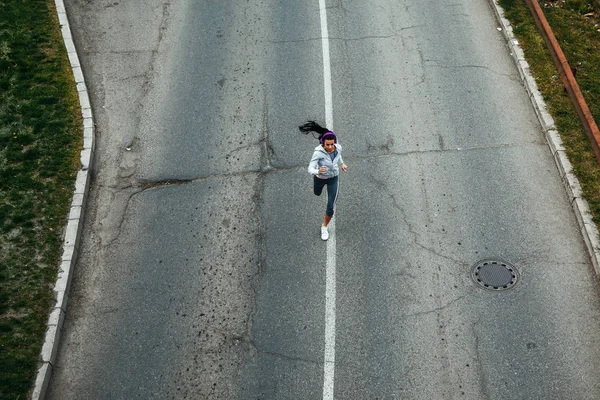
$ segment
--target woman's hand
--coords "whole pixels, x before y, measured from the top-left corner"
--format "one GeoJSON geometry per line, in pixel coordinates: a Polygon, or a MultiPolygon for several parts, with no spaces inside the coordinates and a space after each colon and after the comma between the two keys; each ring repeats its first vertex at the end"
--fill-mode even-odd
{"type": "Polygon", "coordinates": [[[341,166],[342,171],[346,172],[348,168],[348,166],[344,163],[342,163],[341,166]]]}
{"type": "Polygon", "coordinates": [[[323,174],[327,171],[327,167],[325,166],[321,166],[318,171],[318,172],[321,176],[323,174]]]}

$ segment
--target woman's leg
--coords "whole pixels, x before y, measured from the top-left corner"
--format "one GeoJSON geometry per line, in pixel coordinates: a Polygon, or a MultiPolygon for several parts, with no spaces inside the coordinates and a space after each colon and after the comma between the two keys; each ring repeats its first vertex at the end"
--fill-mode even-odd
{"type": "Polygon", "coordinates": [[[313,182],[314,182],[313,190],[315,195],[320,196],[327,181],[328,180],[317,178],[316,176],[312,177],[314,178],[313,182]]]}
{"type": "Polygon", "coordinates": [[[334,214],[335,210],[335,204],[337,200],[339,188],[338,177],[334,177],[327,180],[327,184],[328,200],[326,211],[324,218],[323,226],[327,226],[334,214]]]}

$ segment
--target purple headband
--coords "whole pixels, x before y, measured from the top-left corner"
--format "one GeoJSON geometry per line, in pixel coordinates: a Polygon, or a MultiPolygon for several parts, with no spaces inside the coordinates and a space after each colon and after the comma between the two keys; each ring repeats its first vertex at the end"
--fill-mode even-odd
{"type": "Polygon", "coordinates": [[[337,143],[337,138],[334,132],[330,131],[326,133],[321,137],[320,142],[323,146],[324,145],[324,141],[328,138],[331,139],[332,136],[334,140],[334,143],[337,143]]]}

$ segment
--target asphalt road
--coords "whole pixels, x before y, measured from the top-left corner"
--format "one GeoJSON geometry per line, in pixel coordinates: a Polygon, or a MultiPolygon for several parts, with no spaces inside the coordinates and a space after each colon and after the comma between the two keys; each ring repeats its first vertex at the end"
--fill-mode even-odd
{"type": "MultiPolygon", "coordinates": [[[[318,236],[325,200],[314,196],[306,168],[316,141],[297,132],[297,125],[308,119],[325,120],[319,1],[315,0],[94,2],[73,0],[66,2],[91,93],[98,129],[96,167],[80,257],[74,279],[59,355],[49,390],[49,399],[323,399],[326,243],[318,236]]],[[[334,128],[340,138],[349,171],[340,178],[341,191],[335,222],[337,281],[335,399],[600,399],[600,307],[598,287],[560,177],[486,0],[339,0],[327,2],[331,57],[334,128]],[[513,263],[522,276],[515,288],[499,292],[479,288],[471,278],[471,266],[489,257],[513,263]]]]}

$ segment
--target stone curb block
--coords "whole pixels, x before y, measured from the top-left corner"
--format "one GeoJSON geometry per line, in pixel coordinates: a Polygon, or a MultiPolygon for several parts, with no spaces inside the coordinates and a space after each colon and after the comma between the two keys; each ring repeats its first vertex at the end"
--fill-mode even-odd
{"type": "Polygon", "coordinates": [[[70,262],[76,260],[78,252],[78,250],[75,246],[74,244],[72,245],[63,245],[63,251],[61,259],[61,262],[68,261],[70,262]]]}
{"type": "Polygon", "coordinates": [[[71,207],[70,212],[68,218],[70,220],[72,219],[77,220],[81,219],[83,214],[82,207],[80,206],[73,206],[75,207],[71,207]]]}
{"type": "Polygon", "coordinates": [[[534,80],[530,73],[528,64],[524,61],[523,52],[513,34],[512,28],[508,20],[504,18],[504,10],[493,0],[488,0],[497,20],[500,24],[518,70],[529,96],[550,148],[552,152],[562,180],[570,200],[597,278],[600,279],[600,242],[599,233],[590,213],[588,203],[582,196],[582,190],[578,180],[573,171],[572,166],[565,153],[565,149],[556,129],[552,116],[548,113],[547,108],[534,80]]]}
{"type": "Polygon", "coordinates": [[[58,346],[54,345],[59,341],[65,314],[61,308],[54,308],[49,317],[48,322],[48,329],[46,333],[46,338],[41,353],[42,361],[49,364],[54,365],[55,363],[58,346]]]}
{"type": "Polygon", "coordinates": [[[64,320],[64,313],[61,308],[54,308],[49,317],[48,321],[48,325],[51,326],[56,326],[60,329],[62,329],[62,327],[64,320]]]}
{"type": "Polygon", "coordinates": [[[85,204],[89,190],[90,172],[92,165],[94,146],[94,123],[89,95],[75,44],[73,40],[63,0],[55,0],[55,5],[62,35],[76,85],[83,119],[83,148],[80,154],[81,167],[77,174],[70,210],[65,230],[63,245],[63,252],[57,278],[53,292],[56,303],[48,318],[47,329],[41,351],[40,358],[41,365],[38,370],[31,398],[35,400],[41,400],[45,398],[56,357],[60,338],[66,313],[70,287],[74,268],[78,253],[85,212],[85,204]]]}
{"type": "Polygon", "coordinates": [[[73,52],[68,52],[67,54],[71,65],[74,66],[80,66],[79,60],[77,56],[77,53],[73,52]]]}
{"type": "Polygon", "coordinates": [[[546,137],[547,141],[551,148],[553,156],[554,155],[555,155],[557,151],[565,151],[562,141],[556,129],[548,129],[546,132],[546,137]]]}
{"type": "Polygon", "coordinates": [[[91,107],[89,97],[87,91],[79,91],[78,93],[82,112],[83,115],[84,110],[90,110],[91,107]]]}
{"type": "Polygon", "coordinates": [[[76,206],[82,207],[83,205],[83,201],[84,197],[83,194],[74,194],[73,198],[72,199],[71,207],[76,206]]]}
{"type": "MultiPolygon", "coordinates": [[[[69,292],[72,277],[75,264],[70,260],[68,261],[63,261],[61,264],[58,275],[55,287],[54,288],[54,295],[56,302],[55,309],[60,309],[63,313],[66,312],[69,292]]],[[[60,325],[62,330],[62,320],[59,325],[60,325]]]]}
{"type": "Polygon", "coordinates": [[[79,228],[79,220],[72,219],[67,221],[67,227],[65,232],[64,245],[65,252],[63,252],[64,255],[66,251],[71,245],[76,251],[79,247],[79,234],[78,236],[79,228]]]}
{"type": "Polygon", "coordinates": [[[56,356],[57,348],[58,348],[57,344],[60,337],[60,331],[57,325],[50,325],[47,330],[44,343],[41,352],[41,356],[42,362],[47,363],[54,365],[56,356]]]}
{"type": "Polygon", "coordinates": [[[94,142],[93,137],[94,133],[93,132],[93,128],[84,128],[84,132],[83,137],[84,139],[83,144],[83,148],[85,149],[89,149],[93,151],[93,144],[94,142]]]}
{"type": "MultiPolygon", "coordinates": [[[[586,223],[584,228],[581,229],[587,233],[587,237],[590,243],[590,247],[591,247],[597,255],[600,250],[600,243],[599,234],[596,226],[593,222],[592,224],[586,223]]],[[[600,260],[596,257],[592,257],[592,263],[594,267],[595,273],[600,277],[600,260]]]]}
{"type": "Polygon", "coordinates": [[[92,162],[92,153],[91,149],[83,149],[81,152],[80,161],[82,170],[88,170],[91,168],[92,162]]]}
{"type": "Polygon", "coordinates": [[[52,370],[52,365],[48,363],[44,363],[38,371],[33,393],[32,394],[32,399],[43,399],[47,390],[52,370]]]}
{"type": "Polygon", "coordinates": [[[61,13],[66,14],[66,10],[63,2],[61,1],[56,1],[55,4],[56,9],[59,14],[61,13]]]}
{"type": "Polygon", "coordinates": [[[82,115],[84,119],[87,118],[92,118],[92,114],[91,107],[89,108],[82,109],[82,115]]]}
{"type": "MultiPolygon", "coordinates": [[[[59,25],[60,23],[61,27],[63,26],[69,26],[66,11],[63,4],[63,7],[62,12],[58,10],[60,9],[57,6],[57,13],[59,21],[59,25]]],[[[70,31],[69,30],[68,37],[71,37],[70,31]]],[[[59,2],[60,0],[56,1],[55,0],[55,4],[59,2]]]]}
{"type": "Polygon", "coordinates": [[[89,173],[88,171],[80,170],[77,174],[75,185],[75,194],[83,194],[84,198],[84,204],[87,199],[89,179],[89,173]]]}
{"type": "Polygon", "coordinates": [[[528,73],[529,73],[530,67],[527,61],[521,58],[517,58],[513,57],[518,67],[519,75],[522,81],[524,81],[528,73]]]}
{"type": "Polygon", "coordinates": [[[80,66],[74,66],[76,67],[72,67],[72,69],[76,83],[80,83],[84,82],[84,78],[82,70],[80,66]]]}
{"type": "MultiPolygon", "coordinates": [[[[589,216],[589,208],[586,201],[583,199],[578,197],[573,199],[572,203],[573,207],[576,211],[578,223],[581,229],[585,226],[586,221],[586,217],[589,216]]],[[[588,240],[587,236],[589,235],[584,235],[584,239],[586,240],[586,245],[588,245],[588,240]]]]}
{"type": "Polygon", "coordinates": [[[59,307],[65,311],[68,303],[68,295],[64,290],[60,291],[57,291],[55,287],[54,291],[54,298],[56,302],[56,303],[55,307],[59,307]]]}
{"type": "Polygon", "coordinates": [[[84,118],[83,124],[84,128],[92,128],[94,127],[93,122],[91,117],[89,118],[84,118]]]}
{"type": "MultiPolygon", "coordinates": [[[[79,66],[79,63],[75,48],[74,42],[70,39],[65,39],[64,41],[67,52],[71,65],[75,65],[79,66]]],[[[63,31],[69,28],[67,28],[63,26],[63,31]]],[[[63,34],[64,36],[64,31],[63,34]]]]}

